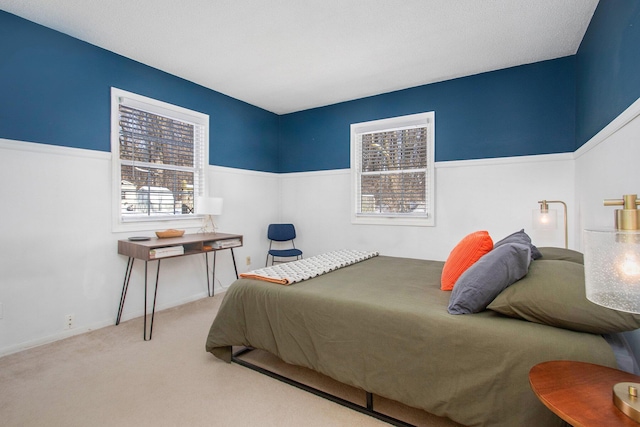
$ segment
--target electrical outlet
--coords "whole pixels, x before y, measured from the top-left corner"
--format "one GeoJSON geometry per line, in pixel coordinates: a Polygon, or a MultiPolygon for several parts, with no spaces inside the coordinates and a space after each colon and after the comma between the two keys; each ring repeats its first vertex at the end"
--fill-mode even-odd
{"type": "Polygon", "coordinates": [[[246,265],[250,265],[251,263],[251,258],[252,257],[248,256],[246,258],[246,265]]]}
{"type": "Polygon", "coordinates": [[[63,329],[72,329],[74,326],[74,316],[73,314],[69,314],[65,316],[65,328],[63,329]]]}

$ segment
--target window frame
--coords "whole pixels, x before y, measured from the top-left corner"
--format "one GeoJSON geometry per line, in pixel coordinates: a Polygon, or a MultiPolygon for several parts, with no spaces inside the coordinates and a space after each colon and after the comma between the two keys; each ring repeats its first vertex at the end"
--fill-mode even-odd
{"type": "Polygon", "coordinates": [[[112,166],[112,229],[116,232],[153,230],[178,227],[196,227],[201,224],[203,216],[195,213],[197,209],[194,205],[194,213],[186,214],[175,214],[147,215],[123,219],[122,211],[122,162],[120,158],[120,104],[173,119],[190,123],[202,127],[202,137],[194,142],[194,167],[196,175],[194,179],[194,204],[198,197],[207,194],[207,173],[209,154],[209,115],[154,99],[113,87],[111,87],[111,144],[112,166]]]}
{"type": "Polygon", "coordinates": [[[435,111],[427,112],[370,121],[351,124],[350,129],[350,140],[351,160],[350,164],[351,176],[351,223],[356,224],[383,225],[420,226],[435,226],[435,166],[434,162],[435,156],[435,111]],[[409,216],[405,214],[379,213],[370,213],[364,214],[358,212],[359,202],[362,159],[358,145],[360,139],[359,135],[367,133],[374,133],[404,129],[418,126],[427,128],[426,154],[427,165],[425,174],[426,182],[426,214],[422,216],[409,216]]]}

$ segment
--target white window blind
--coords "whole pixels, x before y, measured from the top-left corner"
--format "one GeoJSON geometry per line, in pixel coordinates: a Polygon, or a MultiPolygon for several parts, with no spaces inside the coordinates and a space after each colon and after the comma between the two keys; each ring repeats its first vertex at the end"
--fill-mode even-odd
{"type": "Polygon", "coordinates": [[[167,219],[191,218],[195,216],[194,201],[196,197],[203,194],[205,182],[206,148],[208,129],[208,116],[159,102],[145,102],[138,97],[119,96],[114,98],[117,103],[116,115],[117,119],[112,132],[117,130],[117,141],[112,141],[112,151],[117,162],[114,173],[118,178],[119,196],[119,218],[121,222],[167,219]]]}
{"type": "Polygon", "coordinates": [[[352,125],[352,173],[354,180],[354,222],[371,223],[387,223],[425,225],[432,225],[433,209],[432,189],[433,165],[433,113],[424,113],[428,115],[414,115],[352,125]]]}

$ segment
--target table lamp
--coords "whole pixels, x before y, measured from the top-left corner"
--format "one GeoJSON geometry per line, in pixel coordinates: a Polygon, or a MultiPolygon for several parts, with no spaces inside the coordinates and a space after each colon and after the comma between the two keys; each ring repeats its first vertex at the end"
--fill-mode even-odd
{"type": "Polygon", "coordinates": [[[567,205],[562,201],[551,201],[543,200],[538,202],[541,208],[533,210],[533,228],[535,229],[548,230],[557,228],[557,211],[553,209],[549,209],[548,205],[554,203],[559,203],[563,205],[564,209],[564,232],[565,248],[568,248],[568,235],[567,212],[567,205]]]}
{"type": "MultiPolygon", "coordinates": [[[[623,206],[615,211],[615,228],[604,230],[584,230],[584,243],[585,285],[587,299],[596,304],[615,310],[640,314],[640,212],[637,208],[639,202],[636,195],[624,195],[622,199],[604,200],[604,206],[623,206]]],[[[640,423],[640,403],[638,399],[639,383],[617,383],[613,389],[613,399],[616,406],[625,414],[640,423]]]]}
{"type": "Polygon", "coordinates": [[[221,215],[223,204],[223,198],[197,197],[195,209],[197,215],[205,215],[200,232],[205,233],[211,232],[216,233],[216,227],[212,217],[215,215],[221,215]]]}

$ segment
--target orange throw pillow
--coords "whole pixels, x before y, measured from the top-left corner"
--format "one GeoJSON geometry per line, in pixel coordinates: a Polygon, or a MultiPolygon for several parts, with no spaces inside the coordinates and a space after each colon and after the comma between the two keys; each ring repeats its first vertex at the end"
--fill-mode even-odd
{"type": "Polygon", "coordinates": [[[487,231],[476,231],[463,238],[454,248],[451,252],[443,268],[441,279],[441,290],[448,291],[452,290],[457,280],[462,274],[466,270],[484,255],[493,249],[493,242],[487,231]]]}

